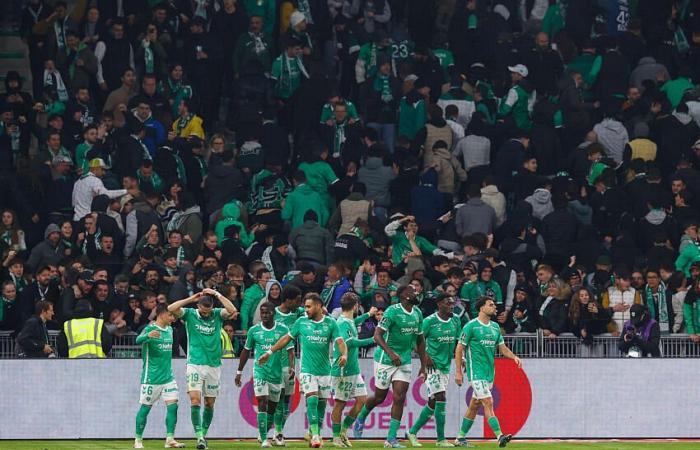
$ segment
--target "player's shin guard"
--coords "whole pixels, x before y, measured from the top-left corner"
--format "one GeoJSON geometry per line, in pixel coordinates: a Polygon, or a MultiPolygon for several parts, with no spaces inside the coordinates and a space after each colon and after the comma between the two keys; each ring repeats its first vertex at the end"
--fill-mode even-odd
{"type": "Polygon", "coordinates": [[[496,416],[493,416],[487,419],[487,421],[489,426],[492,430],[497,438],[502,434],[499,422],[496,416]]]}
{"type": "Polygon", "coordinates": [[[177,420],[178,403],[171,403],[166,406],[166,438],[173,438],[174,436],[177,420]]]}
{"type": "Polygon", "coordinates": [[[435,405],[435,412],[436,432],[438,441],[443,441],[445,438],[445,434],[446,410],[446,402],[441,402],[437,401],[435,405]]]}
{"type": "Polygon", "coordinates": [[[201,422],[202,422],[201,407],[198,405],[191,405],[191,419],[193,427],[195,433],[197,438],[203,437],[201,422]]]}
{"type": "Polygon", "coordinates": [[[213,419],[214,409],[209,407],[205,406],[203,410],[202,421],[202,432],[205,437],[211,424],[213,419]]]}
{"type": "Polygon", "coordinates": [[[307,398],[307,418],[309,425],[309,429],[312,436],[319,435],[318,416],[319,398],[316,396],[311,396],[307,398]]]}
{"type": "Polygon", "coordinates": [[[151,409],[151,406],[141,405],[137,413],[136,418],[135,436],[137,439],[141,439],[147,422],[147,417],[151,409]]]}
{"type": "Polygon", "coordinates": [[[462,438],[466,436],[474,423],[474,419],[469,419],[465,417],[462,421],[458,436],[460,438],[462,438]]]}
{"type": "Polygon", "coordinates": [[[257,412],[257,420],[258,428],[260,439],[264,441],[267,437],[268,433],[268,414],[265,412],[257,412]]]}
{"type": "Polygon", "coordinates": [[[327,404],[327,400],[325,399],[320,399],[319,397],[318,404],[318,427],[319,431],[318,434],[320,434],[323,427],[323,423],[325,419],[325,413],[327,404]]]}
{"type": "Polygon", "coordinates": [[[347,415],[343,421],[341,427],[341,431],[345,431],[351,428],[355,422],[356,418],[349,415],[347,415]]]}
{"type": "Polygon", "coordinates": [[[434,410],[426,404],[421,411],[419,416],[417,420],[410,429],[409,432],[411,434],[417,434],[419,430],[423,427],[434,414],[434,410]]]}

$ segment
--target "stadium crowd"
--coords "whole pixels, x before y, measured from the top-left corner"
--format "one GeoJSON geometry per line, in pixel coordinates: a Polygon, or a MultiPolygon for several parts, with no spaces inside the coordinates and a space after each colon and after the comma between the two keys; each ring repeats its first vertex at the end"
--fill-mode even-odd
{"type": "MultiPolygon", "coordinates": [[[[687,333],[697,346],[700,338],[700,3],[684,0],[152,0],[27,1],[19,29],[29,55],[32,85],[12,71],[5,74],[5,93],[0,96],[0,246],[1,272],[0,329],[14,331],[24,355],[42,357],[60,351],[48,345],[47,332],[78,316],[104,319],[104,347],[112,336],[140,331],[155,318],[155,307],[212,287],[233,301],[240,314],[225,326],[229,332],[245,331],[260,320],[259,306],[265,299],[279,305],[287,286],[320,293],[328,312],[339,311],[341,295],[352,290],[361,296],[363,308],[378,307],[379,313],[363,325],[359,337],[368,337],[401,285],[413,285],[425,317],[436,310],[434,299],[445,292],[459,299],[455,312],[465,321],[475,316],[474,303],[482,296],[493,298],[499,308],[496,320],[507,333],[542,331],[547,338],[571,331],[588,345],[595,335],[611,332],[627,347],[656,341],[664,334],[687,333]]],[[[182,324],[174,324],[177,342],[185,340],[182,324]]]]}

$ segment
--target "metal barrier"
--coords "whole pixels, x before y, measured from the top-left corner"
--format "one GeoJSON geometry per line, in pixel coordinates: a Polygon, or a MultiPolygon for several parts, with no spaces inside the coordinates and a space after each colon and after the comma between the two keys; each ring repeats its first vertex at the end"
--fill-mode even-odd
{"type": "MultiPolygon", "coordinates": [[[[607,334],[595,336],[590,345],[583,344],[581,339],[570,333],[564,333],[554,338],[545,337],[540,331],[536,333],[517,333],[503,336],[505,343],[515,354],[522,358],[619,358],[623,356],[618,348],[618,337],[607,334]]],[[[700,343],[693,343],[686,333],[661,336],[661,353],[663,358],[700,358],[700,343]]],[[[141,358],[141,346],[134,343],[138,334],[132,333],[113,336],[113,345],[108,357],[113,358],[141,358]]],[[[10,331],[0,331],[0,359],[10,359],[15,358],[15,339],[10,331]]],[[[233,344],[235,355],[238,356],[245,343],[245,335],[239,332],[234,335],[233,344]]],[[[59,332],[51,329],[48,336],[50,345],[55,348],[59,332]]],[[[371,358],[373,351],[364,347],[360,352],[360,358],[371,358]]],[[[181,351],[179,356],[185,356],[181,351]]]]}

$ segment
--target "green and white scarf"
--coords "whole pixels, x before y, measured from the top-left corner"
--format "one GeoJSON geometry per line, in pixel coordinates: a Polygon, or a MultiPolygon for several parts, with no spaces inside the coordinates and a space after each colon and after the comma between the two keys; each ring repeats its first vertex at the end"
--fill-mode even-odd
{"type": "Polygon", "coordinates": [[[645,299],[650,310],[651,317],[656,317],[657,307],[658,309],[658,313],[660,330],[662,334],[669,334],[670,330],[668,308],[666,298],[666,287],[665,283],[661,282],[657,289],[657,293],[654,294],[648,284],[645,287],[645,299]]]}
{"type": "Polygon", "coordinates": [[[54,32],[56,37],[56,41],[59,52],[66,48],[66,25],[67,17],[63,19],[57,19],[53,24],[54,32]]]}
{"type": "Polygon", "coordinates": [[[325,307],[329,305],[333,298],[335,291],[340,284],[342,279],[333,283],[329,286],[324,288],[321,293],[321,298],[325,307]]]}
{"type": "Polygon", "coordinates": [[[148,74],[153,74],[155,70],[154,53],[151,45],[148,40],[144,39],[142,42],[142,46],[144,50],[144,60],[145,72],[148,74]]]}
{"type": "Polygon", "coordinates": [[[67,102],[69,98],[67,89],[61,75],[59,71],[49,72],[48,70],[44,70],[44,86],[53,86],[55,80],[55,85],[56,91],[58,95],[58,99],[62,102],[67,102]]]}
{"type": "Polygon", "coordinates": [[[347,121],[345,120],[339,123],[336,121],[334,121],[334,133],[333,148],[333,152],[332,156],[335,158],[339,158],[341,153],[342,148],[346,140],[346,129],[347,121]]]}
{"type": "Polygon", "coordinates": [[[390,78],[388,75],[378,74],[375,78],[373,86],[374,90],[381,93],[381,98],[382,102],[386,103],[390,103],[394,98],[391,89],[390,78]]]}
{"type": "Polygon", "coordinates": [[[179,118],[176,123],[176,133],[178,137],[182,137],[181,135],[182,131],[186,128],[190,121],[193,119],[194,115],[193,113],[189,113],[185,116],[179,118]]]}
{"type": "Polygon", "coordinates": [[[131,137],[139,143],[142,149],[142,158],[146,160],[152,160],[152,158],[149,151],[147,147],[143,142],[137,135],[131,134],[131,137]]]}

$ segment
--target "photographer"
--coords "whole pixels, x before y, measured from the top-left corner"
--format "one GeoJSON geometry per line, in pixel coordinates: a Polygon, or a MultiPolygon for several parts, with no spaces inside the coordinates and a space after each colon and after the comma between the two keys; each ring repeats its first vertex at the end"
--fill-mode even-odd
{"type": "Polygon", "coordinates": [[[660,357],[660,328],[658,323],[652,319],[647,306],[636,304],[630,307],[630,320],[625,322],[622,333],[619,339],[618,346],[624,355],[630,357],[644,357],[648,355],[652,357],[660,357]]]}

